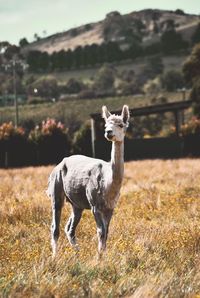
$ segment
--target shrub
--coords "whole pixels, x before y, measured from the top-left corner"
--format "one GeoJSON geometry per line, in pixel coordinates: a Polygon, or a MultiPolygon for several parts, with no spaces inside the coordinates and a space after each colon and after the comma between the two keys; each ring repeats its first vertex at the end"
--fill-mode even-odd
{"type": "Polygon", "coordinates": [[[27,149],[28,143],[26,138],[24,129],[21,127],[16,128],[11,122],[8,123],[3,123],[0,127],[0,149],[1,147],[0,154],[0,165],[6,167],[21,166],[26,164],[28,159],[27,155],[27,149]]]}
{"type": "Polygon", "coordinates": [[[158,94],[161,90],[161,86],[160,81],[158,77],[156,77],[156,78],[152,80],[148,80],[144,86],[143,88],[145,93],[150,95],[154,95],[158,94]]]}
{"type": "Polygon", "coordinates": [[[39,163],[49,164],[50,163],[57,163],[70,152],[70,143],[67,134],[67,130],[64,125],[60,122],[56,122],[56,120],[47,118],[47,120],[43,121],[41,125],[37,125],[29,134],[29,140],[37,146],[38,154],[37,158],[39,163]]]}
{"type": "Polygon", "coordinates": [[[82,90],[78,95],[79,98],[84,99],[91,99],[96,98],[96,94],[94,90],[92,89],[84,89],[86,90],[82,90]]]}
{"type": "Polygon", "coordinates": [[[25,133],[24,129],[21,127],[15,127],[12,122],[8,122],[10,123],[3,123],[0,127],[0,140],[11,140],[12,138],[19,137],[24,137],[25,133]]]}
{"type": "Polygon", "coordinates": [[[181,126],[181,134],[184,136],[192,134],[200,134],[200,119],[199,119],[195,117],[193,117],[189,122],[181,126]]]}
{"type": "Polygon", "coordinates": [[[186,82],[191,83],[193,83],[199,76],[200,78],[200,44],[197,44],[192,50],[192,52],[188,58],[185,62],[183,66],[183,71],[184,77],[186,82]]]}
{"type": "Polygon", "coordinates": [[[42,121],[41,125],[36,125],[34,129],[30,131],[29,138],[30,140],[36,143],[41,142],[39,141],[47,136],[50,136],[66,134],[67,130],[61,122],[56,122],[56,120],[54,119],[47,118],[47,120],[42,121]]]}
{"type": "Polygon", "coordinates": [[[87,122],[85,124],[81,126],[81,127],[74,135],[74,137],[72,143],[72,148],[73,154],[83,154],[88,156],[92,156],[91,137],[91,129],[90,124],[91,123],[87,122]]]}
{"type": "Polygon", "coordinates": [[[40,104],[49,102],[53,102],[49,99],[44,98],[40,97],[36,97],[32,96],[28,98],[27,103],[28,104],[32,105],[31,104],[35,105],[36,104],[40,104]]]}
{"type": "Polygon", "coordinates": [[[192,44],[196,44],[200,42],[200,22],[199,22],[194,33],[191,38],[192,44]]]}
{"type": "Polygon", "coordinates": [[[48,77],[44,77],[40,78],[32,83],[33,84],[28,85],[27,90],[27,94],[30,95],[39,97],[50,98],[57,98],[59,94],[59,90],[56,78],[50,76],[48,77]]]}
{"type": "Polygon", "coordinates": [[[115,75],[116,70],[111,66],[109,65],[103,65],[99,70],[97,74],[97,76],[94,83],[94,87],[96,91],[101,93],[102,92],[104,93],[112,91],[114,87],[115,75]]]}
{"type": "Polygon", "coordinates": [[[175,14],[180,15],[185,15],[185,12],[181,9],[176,9],[175,12],[175,14]]]}
{"type": "Polygon", "coordinates": [[[140,88],[138,83],[136,81],[128,82],[123,81],[119,84],[118,89],[118,94],[129,95],[131,95],[141,93],[141,88],[140,88]]]}
{"type": "MultiPolygon", "coordinates": [[[[181,124],[180,131],[180,135],[183,136],[187,136],[191,135],[198,134],[200,135],[200,119],[194,116],[193,118],[186,123],[182,125],[181,124]]],[[[165,136],[174,136],[176,135],[176,131],[175,126],[171,126],[168,131],[167,130],[165,136]]]]}
{"type": "Polygon", "coordinates": [[[183,76],[181,72],[176,70],[170,70],[166,72],[160,77],[161,81],[162,88],[163,88],[168,91],[174,91],[178,89],[179,88],[183,88],[185,84],[183,76]]]}
{"type": "Polygon", "coordinates": [[[84,91],[85,86],[82,82],[76,79],[72,78],[70,79],[69,79],[65,87],[65,92],[69,94],[76,94],[82,91],[83,89],[84,91]]]}

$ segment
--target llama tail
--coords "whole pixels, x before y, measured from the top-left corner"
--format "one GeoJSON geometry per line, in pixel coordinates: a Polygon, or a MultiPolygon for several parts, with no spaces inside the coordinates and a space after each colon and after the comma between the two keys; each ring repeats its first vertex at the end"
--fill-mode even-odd
{"type": "Polygon", "coordinates": [[[55,168],[49,177],[48,188],[46,192],[49,197],[50,199],[51,197],[52,209],[52,215],[51,236],[51,243],[53,252],[53,256],[55,256],[57,247],[57,242],[60,234],[59,230],[61,214],[62,209],[64,201],[62,176],[61,172],[62,171],[57,169],[59,168],[55,168]]]}

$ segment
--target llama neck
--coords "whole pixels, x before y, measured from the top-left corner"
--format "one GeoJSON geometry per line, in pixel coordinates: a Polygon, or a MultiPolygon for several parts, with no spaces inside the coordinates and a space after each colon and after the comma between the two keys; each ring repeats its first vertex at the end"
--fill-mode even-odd
{"type": "Polygon", "coordinates": [[[124,142],[112,142],[111,159],[111,163],[113,179],[113,182],[120,183],[122,182],[124,171],[124,142]]]}

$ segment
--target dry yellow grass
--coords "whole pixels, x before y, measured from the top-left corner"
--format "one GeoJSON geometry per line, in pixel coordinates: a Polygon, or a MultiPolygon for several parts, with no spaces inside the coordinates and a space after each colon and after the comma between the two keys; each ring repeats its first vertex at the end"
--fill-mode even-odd
{"type": "Polygon", "coordinates": [[[200,160],[194,159],[163,161],[158,160],[131,162],[126,164],[125,171],[125,177],[120,199],[111,223],[107,252],[101,261],[97,261],[97,250],[96,227],[92,216],[89,211],[85,211],[77,230],[80,249],[78,253],[71,248],[65,238],[63,228],[70,211],[69,205],[65,206],[62,218],[59,253],[56,259],[52,262],[50,247],[49,235],[51,216],[50,202],[44,192],[47,183],[47,179],[52,167],[43,167],[8,170],[0,170],[0,297],[134,297],[199,297],[200,289],[200,160]]]}

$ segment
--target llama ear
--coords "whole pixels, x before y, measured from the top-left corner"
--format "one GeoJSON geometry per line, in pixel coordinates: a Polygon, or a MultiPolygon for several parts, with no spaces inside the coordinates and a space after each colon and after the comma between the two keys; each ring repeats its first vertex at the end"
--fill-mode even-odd
{"type": "Polygon", "coordinates": [[[106,106],[103,106],[102,109],[102,116],[106,122],[107,119],[111,114],[108,110],[106,106]]]}
{"type": "Polygon", "coordinates": [[[121,115],[124,123],[128,126],[128,122],[130,117],[129,109],[127,105],[124,105],[122,111],[121,115]]]}

